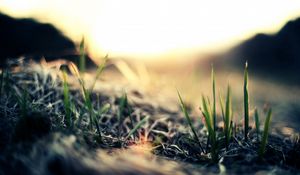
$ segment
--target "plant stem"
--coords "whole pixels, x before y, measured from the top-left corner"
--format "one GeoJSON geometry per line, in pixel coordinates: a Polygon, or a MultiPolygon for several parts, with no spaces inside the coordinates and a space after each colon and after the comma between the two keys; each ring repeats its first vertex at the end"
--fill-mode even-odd
{"type": "Polygon", "coordinates": [[[244,136],[246,141],[248,140],[249,121],[249,106],[248,89],[248,64],[246,61],[245,65],[244,76],[244,128],[245,126],[244,130],[245,134],[244,136]]]}

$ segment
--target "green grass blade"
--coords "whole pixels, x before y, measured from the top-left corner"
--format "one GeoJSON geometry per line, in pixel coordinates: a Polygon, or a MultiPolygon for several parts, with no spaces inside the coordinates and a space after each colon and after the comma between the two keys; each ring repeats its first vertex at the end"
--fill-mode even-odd
{"type": "Polygon", "coordinates": [[[98,134],[98,140],[97,138],[98,143],[101,143],[102,141],[102,137],[99,124],[97,119],[95,115],[92,115],[93,120],[96,127],[96,130],[98,134]]]}
{"type": "Polygon", "coordinates": [[[98,111],[98,114],[101,115],[107,113],[111,107],[112,106],[108,103],[107,103],[101,107],[98,111]]]}
{"type": "Polygon", "coordinates": [[[64,99],[63,103],[64,101],[65,115],[65,122],[67,127],[70,127],[71,125],[71,109],[70,96],[69,89],[67,81],[67,75],[66,71],[62,71],[63,79],[63,91],[64,99]]]}
{"type": "Polygon", "coordinates": [[[225,125],[224,123],[225,129],[226,144],[226,148],[228,149],[228,145],[231,138],[231,125],[232,127],[231,120],[232,113],[231,96],[231,90],[229,85],[228,84],[227,93],[226,101],[225,114],[225,125]]]}
{"type": "Polygon", "coordinates": [[[85,67],[86,67],[85,63],[86,65],[85,50],[84,39],[83,37],[80,43],[79,50],[80,54],[79,65],[80,74],[81,73],[85,72],[85,67]]]}
{"type": "Polygon", "coordinates": [[[259,137],[260,131],[260,127],[259,116],[257,108],[255,108],[255,115],[254,113],[255,119],[255,125],[257,136],[258,139],[259,137]]]}
{"type": "Polygon", "coordinates": [[[98,80],[106,65],[106,63],[108,59],[108,55],[107,54],[104,58],[104,59],[103,63],[99,65],[97,69],[95,78],[90,89],[90,91],[93,91],[94,88],[97,80],[98,80]]]}
{"type": "Polygon", "coordinates": [[[179,92],[180,91],[177,91],[180,102],[181,108],[188,123],[188,124],[190,127],[192,131],[193,135],[195,141],[197,141],[200,147],[202,153],[203,152],[204,154],[204,150],[198,137],[195,130],[194,125],[193,127],[192,122],[190,118],[185,105],[179,92]]]}
{"type": "Polygon", "coordinates": [[[27,112],[28,114],[29,106],[29,94],[27,90],[25,89],[27,89],[26,85],[25,87],[22,91],[22,95],[20,101],[21,101],[20,105],[21,103],[21,112],[22,116],[26,116],[27,112]]]}
{"type": "Polygon", "coordinates": [[[267,114],[267,116],[265,121],[263,134],[262,141],[260,147],[259,153],[259,157],[262,157],[264,155],[267,142],[269,129],[270,123],[272,116],[272,109],[270,108],[267,114]]]}
{"type": "Polygon", "coordinates": [[[247,61],[245,65],[244,76],[244,128],[245,126],[244,130],[245,134],[244,136],[246,141],[248,138],[249,122],[249,106],[248,89],[248,65],[247,61]]]}
{"type": "Polygon", "coordinates": [[[94,128],[93,127],[94,113],[94,111],[91,99],[90,98],[90,92],[86,90],[85,93],[84,103],[88,111],[90,120],[90,129],[94,128]]]}
{"type": "Polygon", "coordinates": [[[127,136],[126,136],[124,141],[128,140],[129,137],[138,130],[141,126],[145,124],[149,118],[149,116],[148,116],[144,118],[138,122],[132,130],[130,130],[130,131],[127,136]]]}
{"type": "Polygon", "coordinates": [[[127,95],[128,94],[124,93],[120,100],[119,109],[117,117],[118,117],[118,122],[120,123],[123,117],[123,114],[126,107],[128,103],[128,100],[127,95]]]}
{"type": "Polygon", "coordinates": [[[209,100],[207,99],[203,96],[202,97],[202,108],[204,113],[207,118],[208,121],[206,122],[209,122],[210,127],[212,123],[211,116],[211,111],[209,107],[209,100]]]}
{"type": "Polygon", "coordinates": [[[216,84],[215,81],[215,77],[214,68],[212,64],[211,76],[212,82],[213,101],[213,108],[212,112],[213,126],[214,131],[216,131],[216,92],[215,87],[216,89],[215,84],[216,84]]]}
{"type": "Polygon", "coordinates": [[[202,96],[202,102],[203,110],[199,109],[201,110],[203,115],[205,119],[205,121],[209,136],[207,137],[210,139],[208,139],[211,144],[211,153],[213,161],[217,161],[218,157],[217,152],[217,145],[216,134],[213,128],[212,119],[211,121],[212,116],[211,115],[211,111],[208,111],[209,102],[202,96]]]}
{"type": "Polygon", "coordinates": [[[230,87],[228,84],[227,92],[226,103],[225,111],[225,115],[226,125],[228,129],[228,127],[230,122],[231,110],[231,94],[230,87]]]}
{"type": "Polygon", "coordinates": [[[212,119],[211,111],[209,107],[209,102],[207,101],[206,100],[204,96],[202,96],[202,104],[203,110],[201,110],[204,117],[205,118],[206,126],[208,130],[209,136],[211,140],[213,146],[215,145],[216,141],[216,136],[215,131],[214,131],[212,122],[211,117],[212,119]]]}
{"type": "Polygon", "coordinates": [[[225,114],[224,103],[222,94],[219,92],[219,97],[221,110],[223,121],[225,125],[225,114]]]}

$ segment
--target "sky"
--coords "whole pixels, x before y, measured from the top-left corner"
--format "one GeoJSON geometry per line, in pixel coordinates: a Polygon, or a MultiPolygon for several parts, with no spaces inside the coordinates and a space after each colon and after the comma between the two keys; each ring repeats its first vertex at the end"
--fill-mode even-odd
{"type": "Polygon", "coordinates": [[[248,38],[259,32],[269,33],[273,33],[279,30],[287,21],[300,16],[300,1],[296,0],[253,0],[249,1],[237,0],[228,0],[224,1],[218,0],[203,1],[199,0],[83,0],[0,0],[0,10],[3,12],[15,17],[33,17],[42,22],[49,22],[55,25],[75,41],[79,42],[83,36],[87,42],[89,51],[94,57],[99,57],[108,54],[115,57],[153,58],[166,54],[174,54],[187,52],[206,53],[223,51],[248,38]]]}

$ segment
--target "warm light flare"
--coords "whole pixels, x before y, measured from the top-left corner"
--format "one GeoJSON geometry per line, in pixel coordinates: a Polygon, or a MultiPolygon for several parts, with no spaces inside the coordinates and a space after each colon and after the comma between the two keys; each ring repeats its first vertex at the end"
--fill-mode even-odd
{"type": "Polygon", "coordinates": [[[84,34],[88,43],[89,49],[95,57],[108,53],[112,56],[116,56],[145,57],[150,55],[155,56],[179,49],[191,49],[200,53],[206,52],[217,51],[225,49],[242,40],[258,32],[274,32],[288,20],[297,17],[300,13],[300,1],[288,1],[284,0],[274,1],[244,1],[232,0],[228,1],[170,0],[125,0],[98,0],[76,1],[67,0],[63,1],[57,0],[28,0],[24,1],[10,0],[3,0],[0,6],[1,10],[11,15],[19,17],[35,17],[42,21],[46,21],[51,22],[57,25],[68,35],[78,42],[84,34]]]}

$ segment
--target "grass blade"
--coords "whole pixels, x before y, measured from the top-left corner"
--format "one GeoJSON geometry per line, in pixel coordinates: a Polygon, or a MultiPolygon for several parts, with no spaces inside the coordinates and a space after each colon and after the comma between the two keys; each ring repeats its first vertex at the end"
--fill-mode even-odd
{"type": "Polygon", "coordinates": [[[111,107],[112,106],[108,103],[107,103],[101,107],[98,111],[98,115],[101,115],[107,113],[111,107]]]}
{"type": "Polygon", "coordinates": [[[268,136],[268,134],[270,123],[272,116],[272,109],[270,108],[267,114],[266,120],[265,121],[263,134],[262,141],[260,147],[259,153],[259,157],[262,157],[264,155],[267,142],[268,136]]]}
{"type": "Polygon", "coordinates": [[[67,127],[70,127],[71,125],[71,106],[69,89],[67,81],[67,74],[65,70],[62,71],[63,79],[63,91],[64,99],[63,103],[64,101],[65,115],[65,122],[67,127]]]}
{"type": "Polygon", "coordinates": [[[86,63],[85,52],[84,39],[83,37],[80,43],[79,50],[80,54],[79,65],[80,74],[81,73],[85,72],[86,63]]]}
{"type": "Polygon", "coordinates": [[[255,125],[257,136],[257,137],[259,140],[260,128],[259,116],[257,108],[255,108],[255,116],[254,114],[255,118],[255,125]]]}
{"type": "Polygon", "coordinates": [[[231,119],[232,113],[231,96],[231,90],[229,85],[228,84],[227,93],[226,101],[225,114],[225,121],[224,125],[226,141],[226,148],[228,149],[229,142],[231,138],[231,132],[232,126],[231,119]]]}
{"type": "Polygon", "coordinates": [[[212,112],[213,122],[213,128],[215,132],[216,130],[216,97],[215,82],[215,77],[214,68],[212,64],[211,76],[212,82],[213,101],[213,108],[212,112]]]}
{"type": "Polygon", "coordinates": [[[222,116],[224,124],[225,124],[225,114],[224,103],[222,94],[219,92],[220,105],[221,109],[222,116]]]}
{"type": "Polygon", "coordinates": [[[100,76],[104,69],[106,65],[106,63],[108,59],[108,55],[107,54],[104,58],[104,59],[103,63],[99,65],[97,69],[95,78],[92,85],[90,89],[90,91],[94,91],[93,90],[95,86],[96,82],[100,76]]]}
{"type": "Polygon", "coordinates": [[[124,141],[128,140],[129,137],[135,132],[143,125],[144,125],[149,118],[149,116],[148,116],[144,118],[138,122],[132,130],[130,130],[130,131],[127,136],[126,136],[124,141]]]}
{"type": "Polygon", "coordinates": [[[249,106],[248,89],[248,64],[246,61],[245,65],[244,76],[244,128],[245,126],[244,130],[245,134],[244,136],[246,141],[248,138],[249,122],[249,106]]]}
{"type": "Polygon", "coordinates": [[[210,108],[209,99],[206,100],[204,96],[202,96],[202,103],[203,109],[204,110],[200,109],[201,110],[204,117],[205,118],[206,126],[207,127],[209,136],[208,135],[211,145],[211,149],[212,159],[215,161],[217,161],[218,156],[217,153],[217,142],[216,133],[213,127],[212,120],[212,110],[210,108]]]}
{"type": "Polygon", "coordinates": [[[128,103],[128,100],[127,95],[128,94],[124,93],[120,100],[119,109],[117,117],[118,117],[118,122],[120,123],[123,117],[123,114],[126,107],[128,103]]]}
{"type": "Polygon", "coordinates": [[[179,92],[180,91],[177,91],[180,102],[181,108],[188,123],[192,131],[194,138],[195,141],[197,141],[200,147],[202,153],[203,152],[204,154],[204,150],[198,137],[195,130],[194,125],[193,127],[192,122],[187,111],[185,104],[184,104],[181,96],[179,92]]]}
{"type": "Polygon", "coordinates": [[[214,143],[216,139],[215,136],[215,131],[214,131],[212,122],[211,117],[212,119],[211,110],[209,108],[208,100],[207,102],[203,96],[202,97],[202,102],[203,110],[201,110],[205,119],[206,125],[207,128],[209,133],[209,137],[210,137],[212,142],[214,143]]]}

